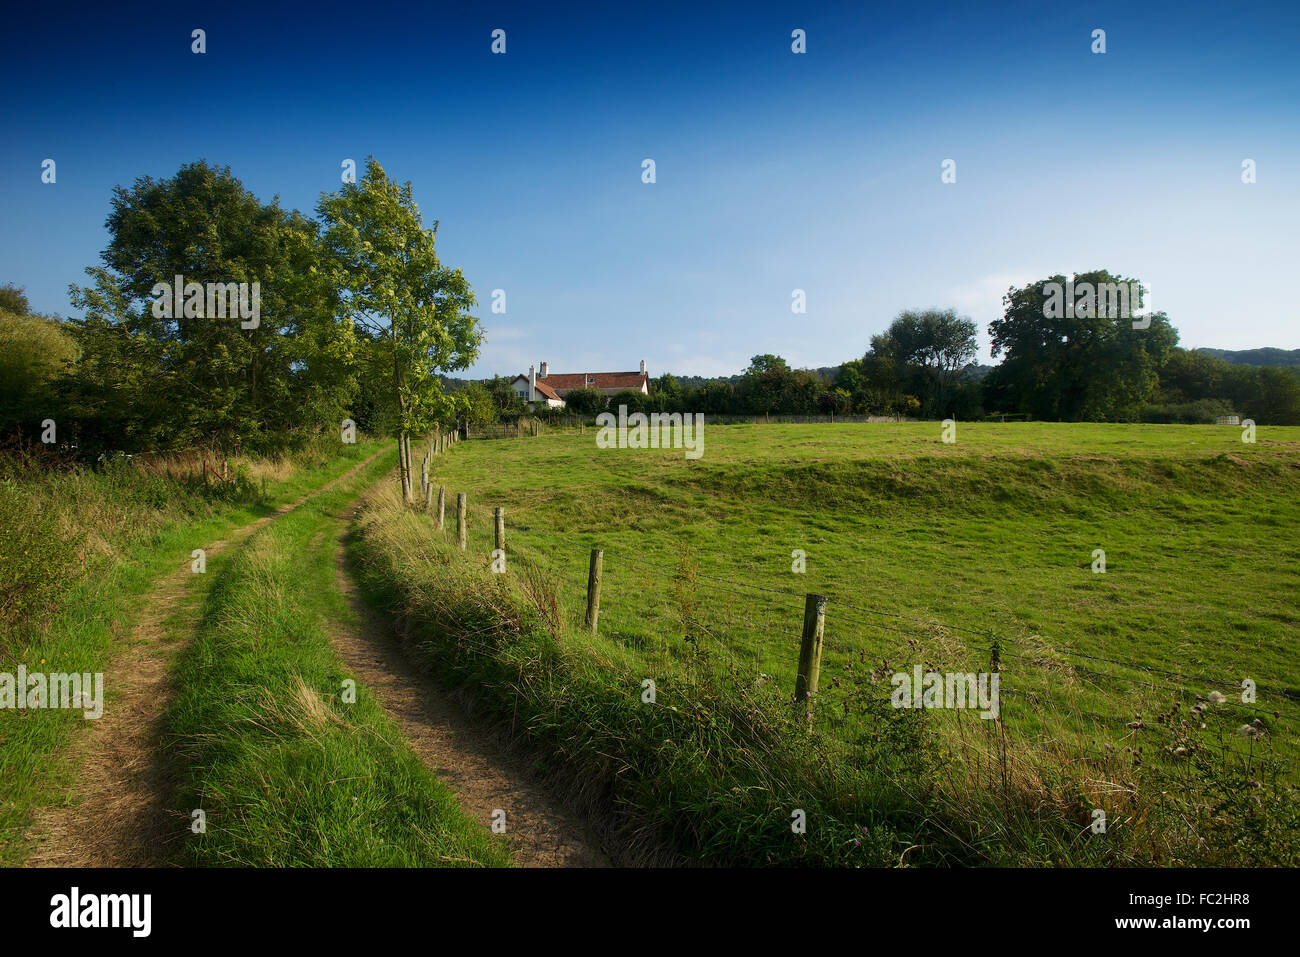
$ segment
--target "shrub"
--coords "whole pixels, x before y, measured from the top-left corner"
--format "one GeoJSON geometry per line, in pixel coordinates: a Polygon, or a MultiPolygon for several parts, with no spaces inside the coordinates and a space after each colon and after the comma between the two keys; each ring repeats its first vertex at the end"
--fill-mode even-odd
{"type": "Polygon", "coordinates": [[[605,410],[607,403],[607,398],[600,390],[592,388],[583,388],[570,391],[565,397],[565,411],[579,415],[593,415],[605,410]]]}
{"type": "Polygon", "coordinates": [[[1144,407],[1141,413],[1141,421],[1146,423],[1161,424],[1214,424],[1219,416],[1229,415],[1234,413],[1231,403],[1223,399],[1201,399],[1193,401],[1178,403],[1152,404],[1144,407]]]}

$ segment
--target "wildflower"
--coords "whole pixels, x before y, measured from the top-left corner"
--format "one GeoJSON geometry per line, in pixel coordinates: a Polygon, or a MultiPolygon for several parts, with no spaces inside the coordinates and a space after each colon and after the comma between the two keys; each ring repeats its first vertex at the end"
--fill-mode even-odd
{"type": "Polygon", "coordinates": [[[1226,697],[1218,691],[1211,691],[1208,696],[1208,699],[1215,704],[1222,704],[1226,702],[1226,697]]]}

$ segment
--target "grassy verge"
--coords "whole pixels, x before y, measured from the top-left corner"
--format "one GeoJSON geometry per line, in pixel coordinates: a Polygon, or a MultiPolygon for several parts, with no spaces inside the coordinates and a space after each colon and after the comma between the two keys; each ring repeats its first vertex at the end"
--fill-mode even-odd
{"type": "MultiPolygon", "coordinates": [[[[686,859],[719,864],[1294,864],[1300,851],[1300,813],[1293,784],[1258,756],[1270,739],[1232,738],[1223,757],[1224,715],[1189,709],[1157,688],[1117,696],[1063,670],[1043,669],[1047,702],[1006,721],[982,721],[971,714],[893,709],[888,674],[905,663],[941,671],[987,671],[987,651],[942,628],[910,628],[885,663],[880,647],[848,646],[830,626],[816,730],[808,735],[789,703],[789,663],[765,669],[740,651],[779,641],[783,658],[793,658],[799,607],[768,616],[760,598],[738,598],[726,617],[696,596],[698,554],[713,557],[707,570],[741,578],[815,535],[823,561],[817,584],[841,581],[840,595],[869,580],[875,606],[928,618],[920,599],[931,595],[959,624],[984,625],[1023,605],[1070,616],[1081,639],[1105,642],[1113,630],[1130,637],[1124,656],[1187,667],[1188,657],[1164,658],[1165,643],[1186,650],[1181,599],[1203,573],[1176,543],[1141,538],[1154,525],[1175,534],[1189,513],[1240,532],[1233,555],[1272,564],[1269,578],[1242,585],[1262,601],[1242,611],[1219,594],[1197,594],[1198,605],[1252,618],[1251,673],[1290,683],[1295,661],[1269,653],[1285,645],[1293,610],[1274,589],[1297,573],[1293,544],[1280,540],[1266,510],[1293,513],[1294,435],[1225,463],[1214,432],[988,429],[988,444],[951,453],[907,447],[928,440],[914,429],[783,435],[741,427],[707,433],[720,461],[698,471],[676,453],[598,455],[582,436],[474,444],[438,464],[434,481],[485,505],[506,504],[511,572],[489,573],[490,519],[474,512],[467,555],[384,490],[363,510],[356,548],[367,592],[385,611],[407,619],[412,653],[526,738],[601,809],[625,846],[669,846],[686,859]],[[1049,534],[1062,519],[1079,525],[1078,546],[1121,537],[1136,555],[1183,563],[1178,574],[1093,576],[1049,534]],[[615,613],[594,639],[580,628],[586,544],[609,544],[623,555],[662,562],[660,571],[606,572],[606,598],[615,613]],[[984,537],[1049,571],[1030,588],[1010,587],[962,546],[984,537]],[[795,480],[820,457],[825,489],[815,498],[795,480]],[[862,547],[883,559],[855,582],[862,547]],[[1106,629],[1092,627],[1100,602],[1110,609],[1106,629]],[[789,442],[817,444],[792,463],[789,442]],[[936,549],[945,532],[958,537],[947,557],[936,549]],[[699,549],[686,559],[675,546],[684,537],[699,549]],[[795,812],[804,811],[807,834],[792,831],[795,812]],[[643,703],[646,678],[655,682],[655,704],[643,703]],[[1069,601],[1087,586],[1103,593],[1069,601]],[[871,526],[870,537],[844,533],[871,526]]],[[[1234,642],[1197,642],[1194,664],[1232,668],[1234,642]]],[[[1004,665],[1030,672],[1004,648],[1004,665]]]]}
{"type": "MultiPolygon", "coordinates": [[[[340,475],[380,447],[374,440],[354,444],[315,448],[274,464],[233,462],[235,479],[219,488],[122,464],[98,470],[40,472],[19,468],[11,460],[0,464],[0,517],[9,529],[0,550],[0,581],[7,603],[0,621],[1,670],[12,673],[22,664],[31,672],[105,672],[157,578],[189,558],[192,552],[340,475]]],[[[67,760],[67,741],[85,723],[80,711],[0,709],[0,865],[20,863],[28,850],[21,838],[34,807],[63,790],[75,772],[67,760]]],[[[106,684],[111,703],[112,682],[106,684]]]]}
{"type": "Polygon", "coordinates": [[[256,534],[226,566],[207,595],[196,642],[184,653],[178,671],[178,692],[166,718],[184,787],[177,810],[186,820],[195,808],[205,811],[207,832],[189,837],[178,862],[189,865],[284,866],[419,866],[504,865],[510,859],[505,845],[461,813],[453,796],[410,750],[398,729],[365,688],[357,688],[355,702],[345,701],[345,674],[330,644],[329,623],[351,621],[353,614],[335,585],[334,547],[340,510],[363,487],[394,467],[394,455],[383,457],[352,480],[320,496],[256,534]]]}

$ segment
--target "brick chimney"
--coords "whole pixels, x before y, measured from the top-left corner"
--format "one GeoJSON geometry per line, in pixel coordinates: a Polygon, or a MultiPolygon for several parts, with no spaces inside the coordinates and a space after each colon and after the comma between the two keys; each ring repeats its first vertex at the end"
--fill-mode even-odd
{"type": "Polygon", "coordinates": [[[540,365],[540,378],[545,379],[548,375],[548,361],[542,361],[540,365]]]}

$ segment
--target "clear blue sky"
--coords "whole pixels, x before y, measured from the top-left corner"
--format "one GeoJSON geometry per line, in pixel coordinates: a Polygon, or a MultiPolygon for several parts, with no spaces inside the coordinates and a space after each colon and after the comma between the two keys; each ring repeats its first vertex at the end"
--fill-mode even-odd
{"type": "Polygon", "coordinates": [[[654,2],[593,6],[565,4],[313,3],[278,12],[271,3],[58,6],[24,4],[7,11],[0,46],[0,280],[25,286],[36,310],[70,314],[67,287],[99,260],[112,187],[201,158],[230,167],[257,196],[311,213],[321,192],[338,188],[341,161],[374,155],[394,178],[411,181],[426,219],[440,219],[439,254],[474,284],[489,339],[474,374],[512,374],[546,358],[555,372],[633,369],[643,357],[653,373],[734,374],[756,353],[779,352],[797,366],[828,366],[859,355],[902,308],[952,305],[987,326],[1007,285],[1098,266],[1145,280],[1189,346],[1300,348],[1300,308],[1291,286],[1300,270],[1300,4],[1247,2],[927,4],[654,2]],[[207,54],[190,53],[192,28],[207,30],[207,54]],[[807,315],[791,314],[792,289],[807,290],[807,315]],[[507,54],[490,53],[492,29],[507,30],[507,54]],[[57,184],[41,184],[41,160],[57,160],[57,184]],[[489,312],[493,288],[507,292],[507,315],[489,312]],[[808,53],[792,54],[790,32],[806,29],[808,53]],[[1241,162],[1256,160],[1258,182],[1241,184],[1241,162]],[[656,160],[657,183],[641,183],[642,159],[656,160]],[[940,183],[940,164],[955,159],[957,183],[940,183]],[[1090,52],[1093,29],[1106,30],[1107,53],[1090,52]]]}

